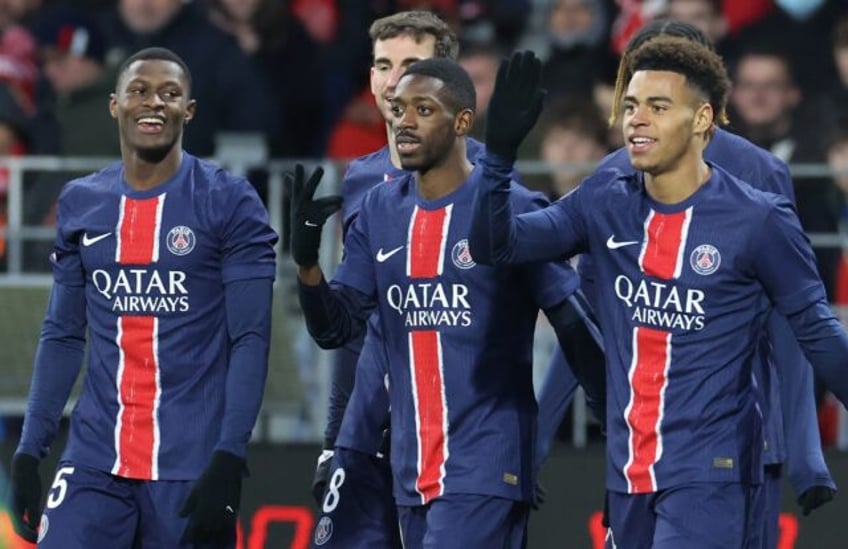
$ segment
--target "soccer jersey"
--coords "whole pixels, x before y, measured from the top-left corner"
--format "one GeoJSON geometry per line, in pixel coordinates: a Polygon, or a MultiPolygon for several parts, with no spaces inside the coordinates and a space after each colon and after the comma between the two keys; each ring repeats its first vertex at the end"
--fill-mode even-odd
{"type": "MultiPolygon", "coordinates": [[[[376,314],[368,320],[368,334],[345,345],[344,349],[336,353],[334,368],[337,372],[331,394],[331,409],[325,434],[326,440],[335,440],[336,445],[365,452],[373,455],[379,450],[383,441],[383,433],[389,414],[389,394],[385,389],[387,370],[385,351],[376,314]],[[355,371],[355,376],[343,373],[355,371]]],[[[349,229],[359,212],[365,195],[374,187],[383,184],[391,184],[410,172],[394,167],[391,161],[389,146],[385,146],[377,151],[353,160],[349,165],[342,184],[343,204],[342,212],[344,233],[349,229]]],[[[468,157],[474,162],[482,153],[485,148],[480,142],[470,138],[466,141],[468,157]]]]}
{"type": "MultiPolygon", "coordinates": [[[[406,174],[390,185],[378,186],[364,198],[359,216],[347,233],[344,258],[332,283],[353,288],[375,300],[389,363],[391,402],[391,458],[395,481],[395,498],[400,505],[422,505],[446,493],[469,493],[529,501],[532,493],[532,460],[535,437],[536,406],[532,386],[532,340],[538,309],[556,306],[577,289],[576,275],[565,263],[516,268],[491,268],[475,263],[467,241],[474,188],[471,178],[450,194],[437,200],[425,200],[417,194],[414,175],[406,174]]],[[[516,187],[512,197],[517,212],[538,208],[547,204],[541,196],[516,187]]]]}
{"type": "MultiPolygon", "coordinates": [[[[85,289],[85,310],[78,311],[88,324],[88,367],[83,389],[73,415],[65,459],[126,478],[157,480],[187,480],[197,478],[220,441],[225,404],[224,395],[230,350],[223,286],[233,281],[275,277],[274,235],[265,209],[249,182],[230,175],[214,165],[185,154],[175,176],[148,191],[133,190],[125,181],[121,163],[66,184],[59,201],[57,237],[52,259],[56,283],[85,289]]],[[[35,440],[42,434],[29,432],[35,440]]]]}
{"type": "MultiPolygon", "coordinates": [[[[757,345],[759,357],[754,366],[758,402],[764,417],[764,462],[768,464],[785,462],[788,452],[795,454],[795,465],[804,468],[805,463],[810,462],[813,471],[807,478],[821,476],[823,460],[820,449],[811,453],[810,449],[821,446],[817,441],[813,447],[808,444],[810,433],[818,428],[815,413],[809,413],[815,395],[809,389],[812,384],[812,372],[798,346],[775,336],[775,325],[783,324],[779,331],[792,334],[783,318],[775,318],[770,321],[771,328],[764,331],[757,345]],[[784,408],[791,419],[792,429],[784,429],[783,412],[784,408]],[[777,376],[778,368],[790,379],[782,387],[777,376]],[[786,435],[790,438],[789,445],[785,440],[786,435]]],[[[792,181],[786,165],[772,154],[743,138],[725,130],[717,129],[704,152],[704,157],[755,188],[784,196],[794,203],[795,199],[792,181]]],[[[597,169],[614,168],[626,173],[637,173],[630,163],[626,149],[621,148],[604,158],[597,169]]],[[[583,256],[578,267],[584,292],[591,298],[594,275],[591,256],[583,256]]],[[[793,482],[797,490],[800,483],[793,482]]]]}
{"type": "MultiPolygon", "coordinates": [[[[606,346],[608,366],[608,488],[618,492],[647,493],[691,482],[759,482],[762,478],[762,437],[760,413],[756,410],[751,374],[754,351],[768,311],[762,298],[767,294],[780,314],[787,316],[827,303],[809,244],[789,203],[776,195],[757,191],[711,163],[712,177],[685,201],[672,205],[655,202],[646,192],[641,175],[610,170],[596,173],[571,193],[540,213],[527,214],[504,226],[504,196],[493,190],[479,197],[472,239],[487,260],[518,262],[590,252],[598,272],[596,298],[605,340],[617,343],[606,346]]],[[[484,174],[503,173],[507,165],[486,159],[484,174]]],[[[832,330],[833,316],[820,319],[832,330]]]]}

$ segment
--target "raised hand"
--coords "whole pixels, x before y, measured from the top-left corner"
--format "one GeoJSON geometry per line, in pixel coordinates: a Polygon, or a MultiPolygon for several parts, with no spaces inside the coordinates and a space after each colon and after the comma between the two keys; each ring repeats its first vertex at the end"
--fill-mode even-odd
{"type": "Polygon", "coordinates": [[[319,166],[314,170],[307,181],[304,166],[296,163],[294,174],[287,174],[287,180],[291,186],[291,254],[296,264],[302,267],[312,267],[318,263],[322,227],[328,218],[342,207],[342,196],[328,196],[317,199],[313,197],[322,177],[324,169],[319,166]]]}
{"type": "Polygon", "coordinates": [[[542,109],[545,92],[541,87],[542,64],[532,51],[515,52],[509,60],[502,60],[498,71],[494,91],[489,104],[485,136],[487,149],[496,154],[512,160],[516,157],[518,147],[535,124],[542,109]]]}

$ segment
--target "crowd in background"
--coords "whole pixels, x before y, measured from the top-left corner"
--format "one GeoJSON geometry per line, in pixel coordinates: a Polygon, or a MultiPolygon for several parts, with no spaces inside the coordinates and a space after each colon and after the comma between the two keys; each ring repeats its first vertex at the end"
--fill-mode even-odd
{"type": "MultiPolygon", "coordinates": [[[[848,0],[111,0],[0,0],[0,156],[45,155],[119,157],[117,129],[106,108],[119,64],[135,50],[154,45],[167,47],[185,59],[193,74],[192,94],[198,102],[198,114],[186,130],[184,144],[187,151],[202,157],[219,155],[227,134],[251,135],[270,158],[326,158],[342,161],[373,151],[386,143],[385,125],[375,106],[367,78],[371,55],[368,28],[373,19],[406,9],[432,9],[453,26],[461,39],[460,62],[472,76],[479,95],[473,136],[481,138],[499,60],[515,48],[533,49],[544,61],[544,84],[548,92],[546,109],[521,151],[521,160],[542,160],[553,166],[547,174],[527,174],[526,183],[555,197],[571,190],[603,155],[622,145],[620,129],[607,124],[619,54],[635,31],[652,18],[669,17],[695,24],[710,37],[727,64],[733,82],[728,127],[791,164],[823,163],[842,175],[794,178],[799,217],[808,233],[848,232],[848,0]]],[[[832,302],[848,305],[848,263],[839,247],[819,247],[816,255],[832,302]]],[[[41,174],[24,205],[26,223],[52,225],[54,200],[65,178],[41,174]]],[[[27,263],[37,270],[46,254],[33,245],[27,263]]],[[[0,165],[0,203],[6,195],[8,171],[0,165]]],[[[0,226],[5,225],[5,208],[0,204],[0,226]]],[[[0,261],[5,254],[0,238],[0,261]]]]}

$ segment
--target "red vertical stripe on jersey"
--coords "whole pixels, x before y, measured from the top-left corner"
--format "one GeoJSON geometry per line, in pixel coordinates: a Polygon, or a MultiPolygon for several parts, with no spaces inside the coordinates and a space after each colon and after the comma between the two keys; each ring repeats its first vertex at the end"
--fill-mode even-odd
{"type": "Polygon", "coordinates": [[[682,259],[682,249],[686,244],[686,235],[691,209],[672,214],[665,214],[653,211],[646,222],[645,231],[645,245],[640,260],[642,270],[645,274],[668,280],[679,276],[680,263],[682,259]]]}
{"type": "Polygon", "coordinates": [[[446,460],[446,411],[443,400],[444,391],[439,344],[439,332],[429,331],[414,331],[409,334],[412,348],[412,371],[417,407],[417,419],[419,450],[419,475],[415,486],[423,498],[423,503],[427,503],[435,497],[442,494],[443,488],[444,464],[446,460]]]}
{"type": "MultiPolygon", "coordinates": [[[[160,435],[158,422],[159,382],[158,347],[158,322],[156,316],[137,316],[123,315],[118,317],[117,340],[120,356],[116,382],[119,409],[115,432],[116,460],[112,470],[113,474],[129,478],[158,480],[158,452],[160,435]]],[[[117,231],[116,262],[121,265],[152,265],[158,261],[161,220],[165,194],[141,200],[123,197],[117,231]]]]}
{"type": "Polygon", "coordinates": [[[158,399],[158,367],[154,337],[156,333],[156,318],[148,316],[124,316],[119,318],[120,328],[120,336],[119,345],[123,359],[118,385],[121,410],[118,437],[120,459],[116,474],[121,477],[147,479],[155,478],[154,461],[154,449],[157,443],[155,412],[158,399]]]}
{"type": "MultiPolygon", "coordinates": [[[[416,416],[418,451],[418,476],[415,487],[422,496],[423,505],[444,492],[445,463],[448,457],[448,413],[445,393],[440,336],[437,330],[414,330],[409,333],[410,357],[410,371],[416,416]]],[[[412,216],[408,237],[407,274],[412,279],[432,279],[441,275],[445,258],[445,249],[451,216],[452,204],[437,210],[424,210],[416,207],[412,216]]]]}
{"type": "Polygon", "coordinates": [[[118,229],[120,246],[117,251],[117,261],[121,264],[148,264],[157,260],[158,241],[159,231],[161,196],[148,199],[140,200],[125,198],[122,202],[121,220],[118,229]]]}
{"type": "Polygon", "coordinates": [[[449,214],[448,207],[430,211],[415,208],[410,229],[408,254],[409,264],[408,274],[412,278],[432,278],[441,274],[444,251],[444,241],[446,237],[447,230],[445,226],[445,222],[449,214]]]}
{"type": "Polygon", "coordinates": [[[661,458],[662,446],[661,437],[659,428],[663,413],[670,340],[672,334],[659,330],[637,326],[634,335],[634,355],[630,373],[631,400],[626,410],[625,415],[630,431],[628,443],[629,449],[629,459],[624,471],[631,493],[645,493],[655,491],[656,487],[653,466],[661,458]]]}

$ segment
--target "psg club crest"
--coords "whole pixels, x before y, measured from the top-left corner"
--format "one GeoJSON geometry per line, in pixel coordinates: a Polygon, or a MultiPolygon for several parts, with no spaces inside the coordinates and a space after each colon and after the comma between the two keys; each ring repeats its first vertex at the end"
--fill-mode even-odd
{"type": "Polygon", "coordinates": [[[185,256],[193,250],[196,244],[196,237],[193,231],[189,227],[183,226],[176,226],[170,230],[166,238],[166,244],[169,251],[175,255],[180,256],[185,256]]]}
{"type": "Polygon", "coordinates": [[[314,543],[317,547],[323,545],[329,541],[333,532],[333,524],[332,519],[328,516],[323,516],[319,521],[315,530],[314,543]]]}
{"type": "Polygon", "coordinates": [[[695,272],[701,275],[710,275],[717,271],[721,262],[721,257],[719,252],[714,246],[707,244],[703,244],[694,249],[690,256],[690,266],[695,272]]]}
{"type": "Polygon", "coordinates": [[[451,256],[454,264],[461,269],[469,269],[475,266],[476,264],[473,260],[469,248],[467,239],[462,239],[455,244],[451,252],[451,256]]]}

